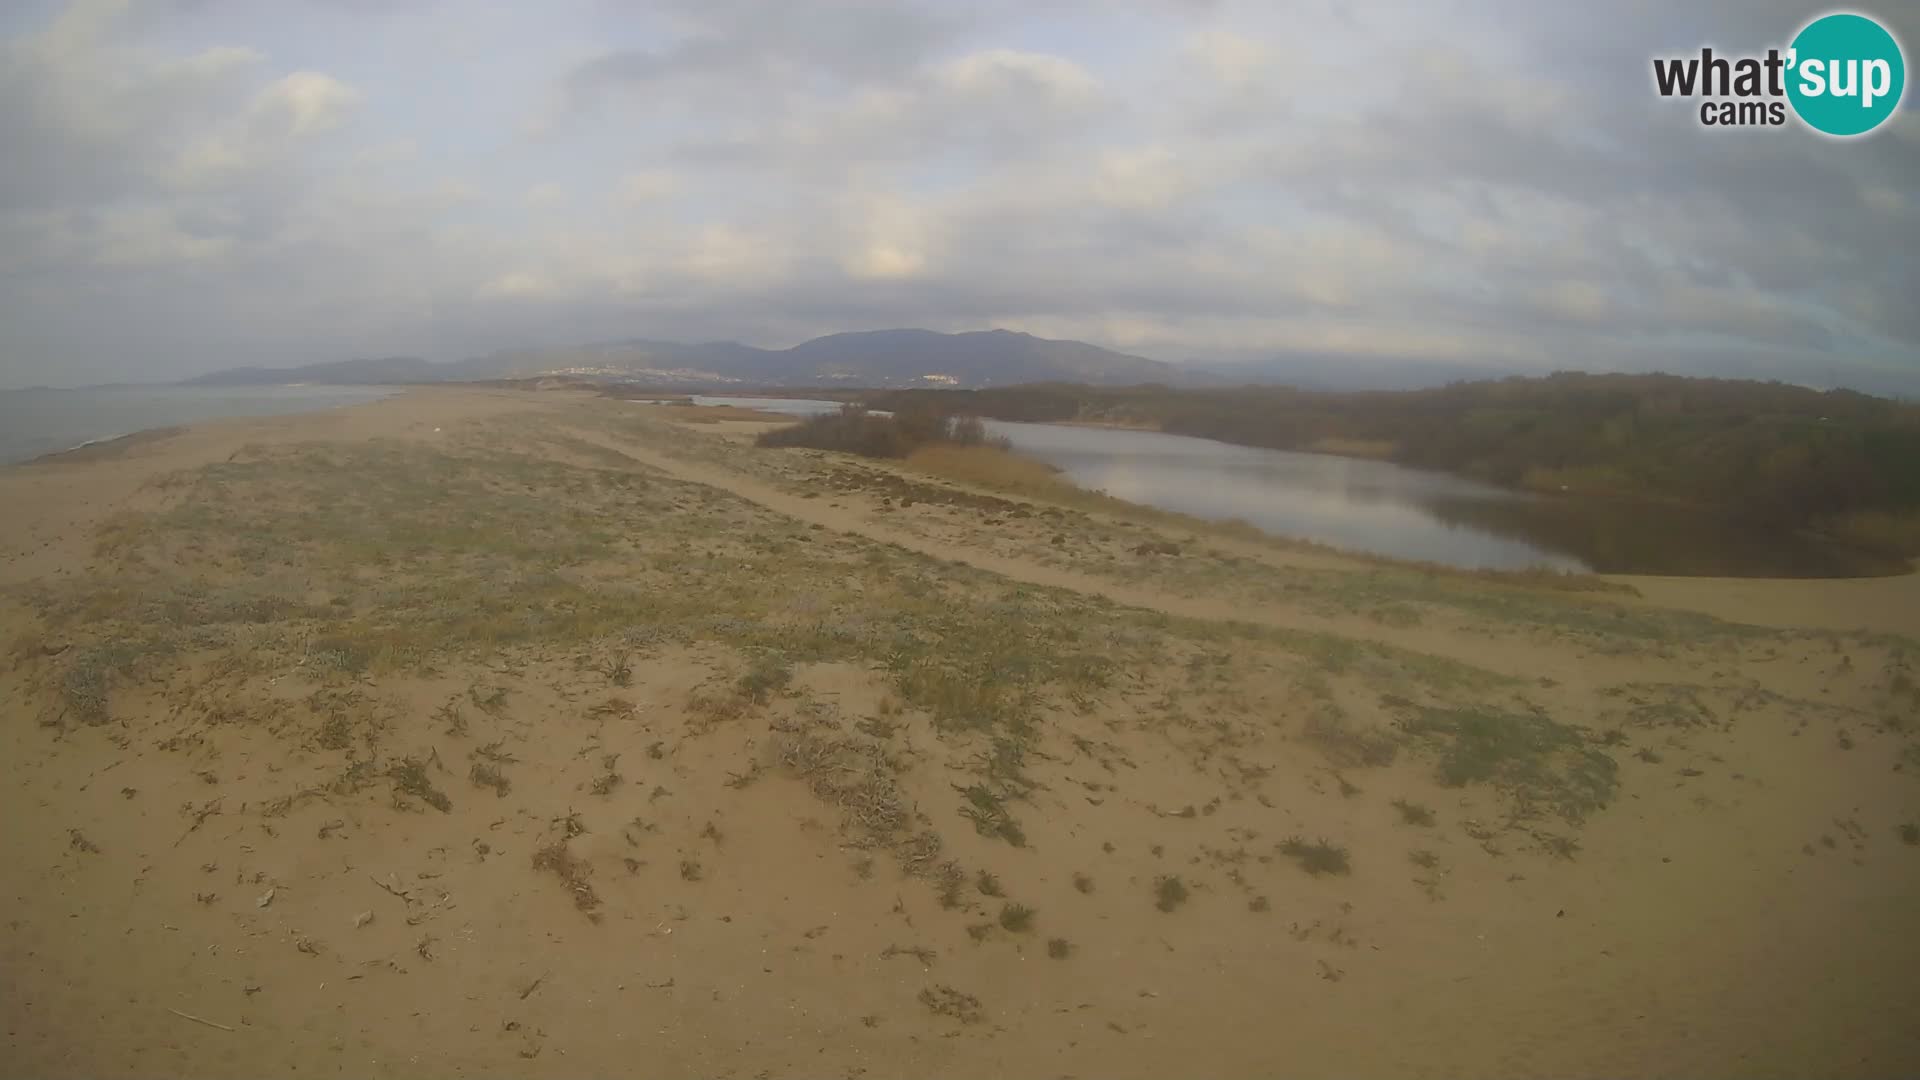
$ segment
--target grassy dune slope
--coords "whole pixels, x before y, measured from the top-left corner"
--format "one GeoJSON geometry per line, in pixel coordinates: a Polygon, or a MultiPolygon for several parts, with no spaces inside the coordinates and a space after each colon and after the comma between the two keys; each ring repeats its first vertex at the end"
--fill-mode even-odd
{"type": "Polygon", "coordinates": [[[5,528],[0,785],[2,1071],[12,1074],[472,1073],[929,1074],[1896,1073],[1920,1069],[1920,1043],[1904,1015],[1915,960],[1910,911],[1920,891],[1920,650],[1898,635],[1767,629],[1654,607],[1636,598],[1355,560],[1086,503],[992,463],[882,465],[804,451],[758,450],[655,409],[565,395],[435,391],[326,418],[207,429],[66,469],[63,482],[0,476],[23,510],[5,528]]]}

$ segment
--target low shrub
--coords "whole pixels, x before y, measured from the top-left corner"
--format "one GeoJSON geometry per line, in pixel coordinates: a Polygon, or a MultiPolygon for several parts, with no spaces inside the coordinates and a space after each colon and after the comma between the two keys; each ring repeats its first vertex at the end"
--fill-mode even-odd
{"type": "Polygon", "coordinates": [[[848,403],[838,411],[811,417],[797,424],[764,432],[756,441],[760,447],[801,447],[851,453],[874,458],[904,458],[921,447],[931,445],[980,446],[995,445],[1005,448],[1005,441],[989,438],[981,421],[974,417],[950,417],[927,411],[912,411],[888,415],[869,412],[864,406],[848,403]]]}

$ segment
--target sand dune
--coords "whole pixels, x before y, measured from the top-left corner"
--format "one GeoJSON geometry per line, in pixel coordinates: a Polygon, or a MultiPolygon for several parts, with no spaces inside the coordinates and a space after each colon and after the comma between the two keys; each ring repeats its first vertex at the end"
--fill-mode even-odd
{"type": "Polygon", "coordinates": [[[0,471],[0,806],[1,1073],[9,1075],[840,1075],[1891,1076],[1920,1072],[1920,1032],[1911,1023],[1920,878],[1920,659],[1910,578],[1891,582],[1633,581],[1640,594],[1579,593],[1339,558],[1169,519],[979,490],[888,465],[746,445],[749,421],[680,424],[674,412],[563,392],[439,389],[319,415],[201,425],[84,456],[0,471]]]}

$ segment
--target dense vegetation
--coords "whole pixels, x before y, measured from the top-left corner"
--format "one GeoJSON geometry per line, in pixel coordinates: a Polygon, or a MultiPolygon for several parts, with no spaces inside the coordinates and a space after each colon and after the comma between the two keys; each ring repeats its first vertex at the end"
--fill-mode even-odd
{"type": "Polygon", "coordinates": [[[797,424],[768,431],[758,437],[757,444],[764,447],[801,447],[848,452],[875,458],[903,458],[920,448],[937,444],[973,446],[991,444],[978,417],[952,415],[940,410],[909,406],[889,415],[872,413],[862,405],[849,403],[834,412],[811,417],[797,424]]]}
{"type": "Polygon", "coordinates": [[[1121,423],[1253,446],[1366,454],[1417,467],[1448,471],[1511,487],[1683,501],[1720,508],[1757,527],[1823,530],[1883,550],[1920,554],[1920,407],[1847,391],[1816,391],[1786,384],[1644,375],[1564,374],[1461,384],[1421,391],[1334,393],[1263,387],[1180,391],[1158,385],[1115,389],[1052,384],[971,391],[896,391],[867,395],[874,407],[928,409],[1024,421],[1082,420],[1121,423]]]}

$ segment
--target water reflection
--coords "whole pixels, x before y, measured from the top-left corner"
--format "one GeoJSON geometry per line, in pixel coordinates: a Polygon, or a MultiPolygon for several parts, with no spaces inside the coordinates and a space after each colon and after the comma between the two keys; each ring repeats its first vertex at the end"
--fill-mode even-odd
{"type": "Polygon", "coordinates": [[[1683,507],[1593,499],[1549,499],[1518,507],[1476,500],[1440,499],[1429,505],[1437,517],[1500,535],[1523,538],[1578,553],[1597,572],[1692,576],[1768,577],[1840,577],[1903,573],[1903,565],[1886,557],[1812,537],[1752,527],[1719,515],[1683,507]]]}
{"type": "MultiPolygon", "coordinates": [[[[1241,519],[1266,531],[1367,553],[1474,568],[1515,569],[1542,567],[1574,571],[1691,575],[1825,577],[1899,572],[1903,568],[1873,556],[1803,536],[1756,530],[1704,511],[1610,500],[1535,496],[1383,462],[1253,448],[1155,432],[988,421],[989,431],[1009,439],[1018,452],[1056,466],[1073,483],[1131,501],[1208,519],[1241,519]]],[[[733,404],[807,416],[839,408],[835,402],[782,399],[698,397],[699,404],[733,404]]]]}
{"type": "Polygon", "coordinates": [[[1270,532],[1386,556],[1481,568],[1549,567],[1568,571],[1588,568],[1576,554],[1459,518],[1445,519],[1429,508],[1434,501],[1523,503],[1528,497],[1448,475],[1411,470],[1380,462],[1234,446],[1201,439],[1157,433],[1056,425],[989,422],[991,432],[1007,437],[1019,452],[1052,464],[1074,483],[1132,501],[1209,519],[1240,519],[1270,532]]]}

